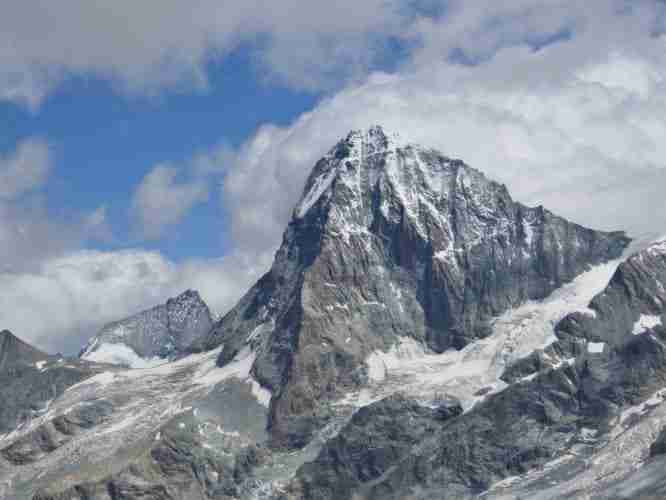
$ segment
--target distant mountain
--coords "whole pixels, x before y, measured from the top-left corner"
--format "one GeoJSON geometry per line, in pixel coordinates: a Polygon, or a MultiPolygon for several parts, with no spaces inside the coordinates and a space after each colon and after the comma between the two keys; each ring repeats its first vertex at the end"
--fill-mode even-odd
{"type": "Polygon", "coordinates": [[[122,320],[111,323],[103,327],[88,343],[80,354],[81,358],[91,361],[115,364],[136,368],[143,368],[162,363],[177,356],[196,339],[209,332],[213,324],[211,314],[207,306],[196,291],[188,290],[178,296],[168,300],[165,304],[154,307],[122,320]]]}

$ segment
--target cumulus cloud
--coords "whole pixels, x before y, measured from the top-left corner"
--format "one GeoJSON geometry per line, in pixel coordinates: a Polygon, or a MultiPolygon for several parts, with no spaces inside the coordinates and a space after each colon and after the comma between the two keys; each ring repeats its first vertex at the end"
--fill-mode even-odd
{"type": "Polygon", "coordinates": [[[198,1],[196,5],[178,0],[150,0],[137,3],[130,0],[117,0],[112,4],[75,0],[59,3],[26,0],[6,6],[0,23],[0,98],[22,101],[34,107],[56,85],[70,74],[91,74],[112,79],[123,89],[135,92],[153,92],[164,87],[183,86],[205,88],[207,82],[205,65],[208,61],[222,58],[242,45],[254,48],[256,59],[269,76],[299,87],[316,88],[358,73],[375,59],[373,52],[381,51],[382,40],[402,32],[405,24],[412,21],[411,2],[401,0],[323,1],[283,0],[279,2],[265,2],[260,0],[198,1]]]}
{"type": "Polygon", "coordinates": [[[168,165],[157,165],[147,174],[137,188],[133,196],[131,212],[143,236],[148,239],[155,239],[161,236],[165,230],[181,221],[195,205],[208,199],[208,188],[205,178],[197,177],[189,181],[178,181],[179,169],[168,165]]]}

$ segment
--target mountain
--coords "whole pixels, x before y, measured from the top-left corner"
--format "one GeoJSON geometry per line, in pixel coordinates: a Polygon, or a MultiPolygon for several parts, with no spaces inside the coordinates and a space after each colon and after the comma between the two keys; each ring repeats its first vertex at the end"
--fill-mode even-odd
{"type": "Polygon", "coordinates": [[[209,309],[196,291],[188,290],[177,297],[169,299],[166,303],[141,312],[125,319],[111,323],[103,327],[98,334],[92,337],[79,356],[85,360],[123,365],[133,368],[142,368],[161,363],[178,355],[197,338],[209,332],[212,326],[212,318],[209,309]]]}
{"type": "MultiPolygon", "coordinates": [[[[0,497],[20,500],[343,499],[454,499],[661,498],[666,453],[666,337],[665,320],[666,248],[663,240],[640,249],[622,233],[594,231],[564,220],[541,207],[530,208],[512,200],[505,187],[463,163],[375,128],[350,133],[315,165],[270,269],[233,309],[202,334],[180,329],[193,342],[167,354],[162,364],[141,369],[50,357],[48,365],[29,359],[34,378],[17,382],[26,389],[48,383],[56,366],[88,367],[85,376],[51,397],[45,409],[0,437],[0,497]]],[[[143,331],[158,331],[154,345],[166,346],[172,337],[157,313],[131,324],[151,324],[150,328],[131,327],[132,335],[111,335],[146,360],[162,351],[140,351],[143,331]]]]}
{"type": "Polygon", "coordinates": [[[80,363],[75,360],[66,360],[59,356],[48,355],[21,340],[9,331],[5,330],[0,332],[0,435],[15,430],[46,411],[53,400],[62,395],[68,387],[96,373],[95,369],[88,363],[80,363]]]}
{"type": "Polygon", "coordinates": [[[480,172],[428,148],[406,143],[377,127],[351,133],[314,166],[271,269],[216,326],[201,344],[206,350],[224,344],[220,365],[224,365],[248,344],[258,355],[252,371],[259,382],[273,393],[270,428],[277,445],[300,447],[328,420],[328,409],[320,402],[333,400],[362,385],[369,377],[364,360],[375,350],[387,350],[401,338],[410,338],[438,353],[451,348],[459,349],[491,333],[491,321],[504,312],[530,300],[542,299],[593,265],[618,257],[630,240],[622,233],[600,233],[569,222],[540,207],[530,208],[512,200],[505,186],[488,179],[480,172]]]}

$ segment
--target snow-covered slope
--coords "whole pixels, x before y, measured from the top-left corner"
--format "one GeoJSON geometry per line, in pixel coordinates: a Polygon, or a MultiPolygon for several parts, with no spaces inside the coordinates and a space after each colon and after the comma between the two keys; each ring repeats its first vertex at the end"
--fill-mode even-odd
{"type": "Polygon", "coordinates": [[[194,341],[208,332],[212,326],[212,319],[209,309],[196,291],[188,290],[177,297],[169,300],[164,304],[142,312],[130,317],[104,326],[99,333],[92,338],[80,354],[81,358],[90,361],[121,365],[133,368],[144,368],[161,364],[178,355],[194,341]]]}
{"type": "MultiPolygon", "coordinates": [[[[220,351],[205,352],[154,368],[126,370],[112,367],[69,388],[59,397],[52,401],[42,415],[10,433],[0,437],[0,498],[31,498],[37,490],[67,489],[81,482],[106,484],[110,473],[121,473],[129,461],[139,461],[143,453],[168,444],[170,439],[191,440],[189,452],[209,453],[212,460],[220,461],[233,450],[238,451],[249,443],[262,442],[269,395],[253,380],[249,372],[255,355],[248,350],[223,368],[216,367],[215,360],[220,351]],[[70,469],[70,474],[55,480],[44,473],[70,469]]],[[[206,472],[212,481],[219,472],[211,467],[206,472]]],[[[185,488],[180,498],[188,498],[185,488]]]]}

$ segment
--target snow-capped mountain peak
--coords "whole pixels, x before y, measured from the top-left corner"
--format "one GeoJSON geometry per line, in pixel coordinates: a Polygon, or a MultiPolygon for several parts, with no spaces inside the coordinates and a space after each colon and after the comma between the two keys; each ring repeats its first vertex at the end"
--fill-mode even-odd
{"type": "Polygon", "coordinates": [[[540,207],[527,207],[513,200],[505,186],[487,178],[483,173],[435,150],[408,143],[376,126],[368,130],[351,132],[315,164],[269,273],[218,323],[204,343],[208,348],[225,344],[219,364],[224,365],[250,344],[258,353],[253,370],[259,382],[274,393],[274,419],[270,425],[276,438],[290,445],[301,441],[320,424],[308,407],[359,385],[367,357],[377,350],[386,350],[406,336],[438,354],[451,348],[459,349],[490,334],[492,320],[529,300],[541,300],[591,267],[619,256],[630,240],[622,233],[605,233],[591,230],[565,220],[540,207]],[[315,373],[308,366],[322,357],[331,360],[315,373]]]}

